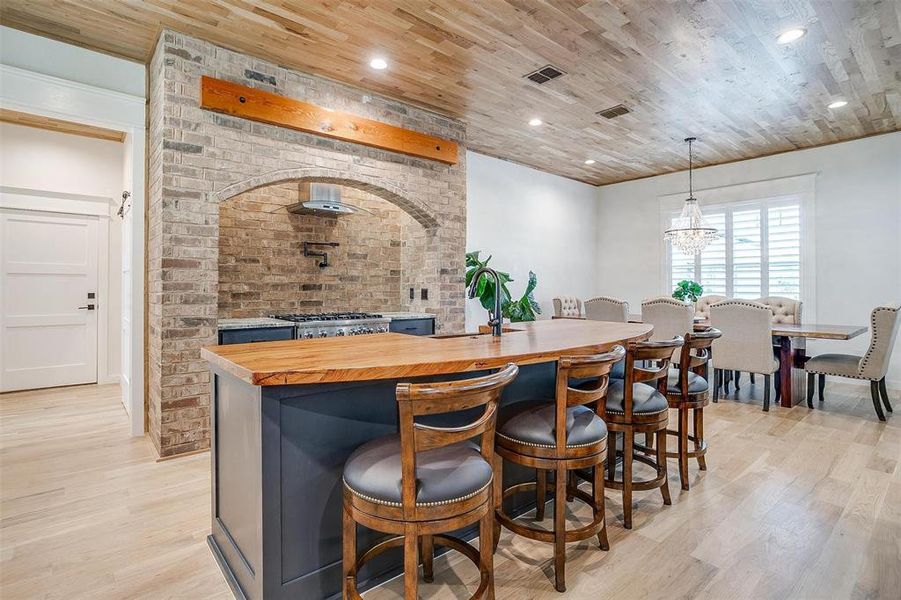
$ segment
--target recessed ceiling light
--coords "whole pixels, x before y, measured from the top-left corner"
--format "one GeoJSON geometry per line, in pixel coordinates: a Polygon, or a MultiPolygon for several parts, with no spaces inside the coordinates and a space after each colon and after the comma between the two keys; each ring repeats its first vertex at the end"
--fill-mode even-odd
{"type": "Polygon", "coordinates": [[[585,166],[586,165],[592,165],[596,163],[597,162],[593,159],[588,159],[584,161],[585,166]]]}
{"type": "Polygon", "coordinates": [[[387,62],[384,58],[376,57],[371,59],[370,63],[370,67],[377,70],[383,70],[387,68],[387,62]]]}
{"type": "Polygon", "coordinates": [[[830,109],[835,109],[840,108],[845,106],[849,103],[848,102],[844,100],[836,100],[829,104],[828,107],[830,109]]]}
{"type": "Polygon", "coordinates": [[[790,29],[780,34],[777,38],[777,42],[780,44],[787,44],[797,40],[804,36],[806,33],[806,29],[802,28],[793,28],[795,29],[790,29]]]}
{"type": "Polygon", "coordinates": [[[542,125],[543,121],[540,119],[536,117],[529,120],[528,124],[533,127],[542,125]]]}

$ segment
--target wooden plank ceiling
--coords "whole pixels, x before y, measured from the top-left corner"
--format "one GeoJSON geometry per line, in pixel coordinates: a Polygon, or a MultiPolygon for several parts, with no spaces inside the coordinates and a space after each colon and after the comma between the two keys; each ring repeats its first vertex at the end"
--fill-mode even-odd
{"type": "Polygon", "coordinates": [[[88,0],[4,0],[0,6],[0,22],[9,26],[140,61],[147,61],[161,27],[168,27],[296,69],[323,75],[463,119],[468,125],[469,148],[597,185],[683,169],[688,165],[682,137],[696,134],[699,164],[716,164],[901,129],[901,0],[441,0],[329,0],[191,0],[104,1],[88,0]],[[549,63],[567,73],[539,87],[522,76],[549,63]],[[775,43],[778,33],[800,25],[808,35],[788,46],[775,43]],[[622,103],[632,112],[609,121],[595,112],[622,103]],[[385,56],[390,66],[382,72],[368,67],[370,57],[385,56]],[[838,97],[849,101],[846,107],[832,111],[826,106],[838,97]],[[537,128],[526,124],[534,116],[545,122],[537,128]]]}

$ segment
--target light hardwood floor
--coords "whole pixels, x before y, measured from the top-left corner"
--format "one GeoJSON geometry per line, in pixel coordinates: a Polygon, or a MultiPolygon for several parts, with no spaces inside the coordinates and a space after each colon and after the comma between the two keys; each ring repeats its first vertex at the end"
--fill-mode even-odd
{"type": "MultiPolygon", "coordinates": [[[[707,410],[706,428],[711,445],[706,474],[691,466],[692,490],[680,493],[674,463],[670,467],[673,506],[663,508],[659,492],[638,493],[633,531],[622,529],[620,495],[608,490],[608,522],[611,550],[605,553],[589,542],[568,545],[568,592],[562,596],[552,589],[551,546],[516,538],[505,531],[496,558],[498,599],[703,598],[900,598],[901,568],[901,412],[882,425],[875,420],[867,388],[830,384],[824,409],[774,407],[768,415],[761,412],[759,401],[747,401],[748,384],[737,400],[725,400],[707,410]]],[[[232,597],[203,540],[209,529],[209,456],[205,454],[158,463],[147,441],[130,437],[116,386],[85,386],[0,395],[0,596],[6,600],[22,598],[228,598],[232,597]]],[[[437,559],[435,583],[419,588],[422,598],[466,598],[476,578],[475,569],[463,561],[437,559]]],[[[400,581],[396,580],[366,595],[379,600],[402,598],[400,581]]],[[[575,521],[587,515],[581,507],[570,518],[575,521]]],[[[897,390],[891,392],[896,408],[901,404],[897,390]]]]}

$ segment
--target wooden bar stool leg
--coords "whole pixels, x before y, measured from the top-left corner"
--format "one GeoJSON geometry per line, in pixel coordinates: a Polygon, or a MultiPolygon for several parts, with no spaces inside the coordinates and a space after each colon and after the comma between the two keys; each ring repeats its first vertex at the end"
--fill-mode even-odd
{"type": "Polygon", "coordinates": [[[434,554],[433,537],[430,535],[423,535],[421,539],[421,549],[423,568],[423,578],[425,582],[430,583],[433,581],[433,564],[434,554]]]}
{"type": "Polygon", "coordinates": [[[657,452],[657,468],[658,476],[663,476],[663,484],[660,488],[664,503],[664,505],[671,505],[671,499],[668,485],[668,481],[666,451],[666,440],[667,436],[665,428],[657,431],[657,441],[658,445],[657,452]]]}
{"type": "MultiPolygon", "coordinates": [[[[500,455],[496,453],[494,458],[493,481],[492,492],[494,508],[496,512],[501,512],[503,499],[503,459],[500,455]]],[[[501,530],[500,521],[495,518],[493,521],[493,542],[492,549],[496,552],[499,542],[501,530]]]]}
{"type": "Polygon", "coordinates": [[[648,433],[645,433],[645,446],[651,450],[654,446],[654,434],[650,432],[646,432],[648,433]]]}
{"type": "Polygon", "coordinates": [[[608,470],[607,478],[611,481],[615,481],[616,455],[616,448],[617,432],[610,432],[610,449],[608,450],[607,463],[607,472],[608,470]]]}
{"type": "Polygon", "coordinates": [[[404,596],[405,600],[417,600],[418,580],[418,567],[419,563],[418,548],[418,537],[415,525],[410,524],[406,524],[404,530],[404,596]]]}
{"type": "Polygon", "coordinates": [[[342,566],[343,574],[342,599],[347,600],[350,596],[351,584],[356,575],[357,546],[356,541],[356,524],[352,517],[345,508],[343,511],[343,551],[342,566]]]}
{"type": "Polygon", "coordinates": [[[566,592],[565,579],[565,522],[567,473],[565,467],[559,465],[556,469],[554,507],[555,511],[554,526],[554,537],[555,543],[554,552],[555,574],[555,583],[557,591],[566,592]]]}
{"type": "MultiPolygon", "coordinates": [[[[595,505],[595,509],[594,513],[596,518],[600,517],[605,520],[605,486],[602,465],[598,465],[593,470],[593,475],[592,488],[595,505]]],[[[598,533],[598,539],[600,548],[605,551],[609,550],[609,543],[607,535],[606,522],[603,527],[598,533]]]]}
{"type": "MultiPolygon", "coordinates": [[[[703,414],[703,407],[694,409],[694,433],[696,441],[695,443],[697,451],[700,451],[703,446],[705,441],[704,437],[703,414]]],[[[700,470],[705,471],[707,470],[706,461],[706,456],[702,454],[697,457],[698,464],[700,470]]]]}
{"type": "Polygon", "coordinates": [[[536,478],[537,482],[536,495],[536,521],[543,521],[545,517],[547,482],[547,472],[543,469],[536,469],[536,478]]]}
{"type": "Polygon", "coordinates": [[[574,499],[574,495],[572,491],[578,484],[575,471],[567,472],[567,489],[566,498],[567,502],[572,502],[574,499]]]}
{"type": "MultiPolygon", "coordinates": [[[[678,438],[678,452],[679,472],[681,487],[684,490],[690,490],[688,471],[688,409],[680,406],[679,411],[678,438]]],[[[660,458],[658,453],[658,460],[660,458]]]]}
{"type": "MultiPolygon", "coordinates": [[[[623,472],[622,487],[624,528],[628,529],[632,529],[632,480],[634,431],[629,427],[623,433],[624,438],[623,445],[623,472]]],[[[659,442],[658,444],[658,453],[659,451],[659,442]]]]}
{"type": "Polygon", "coordinates": [[[494,600],[495,596],[495,586],[493,562],[493,553],[494,555],[493,540],[495,539],[494,530],[496,520],[492,511],[488,510],[485,515],[481,518],[479,528],[479,551],[481,563],[481,569],[487,570],[489,579],[489,584],[485,598],[488,600],[494,600]]]}

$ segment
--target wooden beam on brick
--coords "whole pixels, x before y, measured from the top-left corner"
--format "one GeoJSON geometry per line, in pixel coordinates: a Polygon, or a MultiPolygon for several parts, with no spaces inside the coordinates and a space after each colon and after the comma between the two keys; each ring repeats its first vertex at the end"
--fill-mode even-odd
{"type": "Polygon", "coordinates": [[[319,106],[238,84],[205,76],[201,80],[201,108],[242,118],[378,148],[451,164],[457,164],[458,147],[455,142],[415,131],[391,125],[343,112],[330,110],[319,106]]]}

